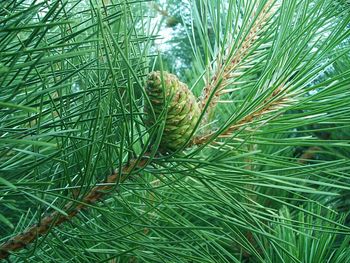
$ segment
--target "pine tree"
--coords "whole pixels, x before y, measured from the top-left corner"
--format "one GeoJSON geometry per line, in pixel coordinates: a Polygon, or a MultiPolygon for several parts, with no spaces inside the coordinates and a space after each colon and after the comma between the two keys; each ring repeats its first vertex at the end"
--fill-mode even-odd
{"type": "Polygon", "coordinates": [[[6,0],[0,4],[0,258],[15,262],[346,262],[350,256],[348,219],[350,182],[348,176],[350,168],[349,133],[350,107],[350,8],[347,1],[315,0],[210,0],[182,2],[178,30],[183,33],[179,45],[190,63],[179,70],[171,66],[175,58],[156,53],[157,40],[162,37],[162,28],[153,17],[165,9],[145,1],[113,0],[93,1],[63,0],[44,1],[26,0],[6,0]]]}

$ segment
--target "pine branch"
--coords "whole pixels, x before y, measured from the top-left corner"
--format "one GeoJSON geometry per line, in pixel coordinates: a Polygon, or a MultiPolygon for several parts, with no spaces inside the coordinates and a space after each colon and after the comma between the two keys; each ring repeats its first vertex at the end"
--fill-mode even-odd
{"type": "MultiPolygon", "coordinates": [[[[290,96],[287,96],[286,88],[283,88],[283,85],[282,85],[274,91],[268,98],[264,100],[260,109],[251,113],[236,123],[223,130],[218,136],[218,138],[226,138],[232,136],[233,132],[245,126],[250,124],[257,119],[288,104],[291,100],[290,96]]],[[[213,136],[217,133],[214,131],[210,133],[196,137],[192,140],[191,145],[200,145],[212,140],[213,136]]]]}
{"type": "Polygon", "coordinates": [[[83,199],[77,206],[75,201],[71,201],[66,204],[63,209],[68,215],[63,215],[55,211],[42,218],[39,223],[31,226],[24,230],[22,233],[18,234],[7,241],[0,245],[0,259],[5,259],[13,252],[24,248],[35,241],[39,237],[47,234],[49,230],[62,224],[70,220],[77,215],[84,209],[93,204],[95,204],[104,199],[111,193],[112,193],[116,183],[121,183],[125,181],[130,173],[136,168],[145,168],[148,164],[150,153],[145,153],[141,159],[135,158],[129,161],[129,163],[123,166],[121,175],[115,172],[108,176],[106,180],[99,185],[94,187],[83,199]]]}
{"type": "MultiPolygon", "coordinates": [[[[130,173],[135,168],[143,168],[149,164],[147,157],[151,154],[147,152],[139,159],[136,158],[131,160],[127,165],[123,166],[121,175],[114,173],[107,177],[107,179],[99,185],[94,187],[83,199],[76,207],[74,201],[70,201],[65,205],[63,210],[68,213],[65,216],[55,211],[41,219],[39,223],[28,228],[22,233],[17,235],[4,243],[0,247],[0,259],[7,258],[10,254],[10,252],[16,251],[24,248],[41,236],[45,235],[51,229],[60,225],[65,222],[70,220],[90,205],[95,204],[104,199],[105,199],[114,187],[116,183],[121,183],[125,181],[130,173]]],[[[277,97],[283,92],[282,85],[273,92],[269,98],[264,101],[262,109],[258,110],[247,116],[237,123],[231,126],[220,134],[219,138],[229,137],[232,133],[232,132],[249,123],[253,120],[269,112],[285,102],[286,98],[285,96],[277,97]]],[[[211,134],[205,136],[194,138],[193,141],[187,146],[203,144],[209,141],[216,132],[212,132],[211,134]]]]}
{"type": "MultiPolygon", "coordinates": [[[[322,62],[322,55],[340,42],[334,37],[324,46],[319,42],[319,50],[302,59],[303,53],[298,53],[307,43],[303,36],[308,36],[320,25],[317,5],[314,12],[302,12],[294,19],[286,19],[284,9],[293,17],[292,1],[287,1],[281,11],[281,19],[273,20],[272,15],[276,0],[264,0],[257,14],[249,8],[250,20],[239,29],[243,33],[235,42],[224,39],[227,43],[215,62],[217,66],[211,74],[211,82],[206,82],[201,109],[206,111],[204,119],[208,120],[210,114],[222,100],[221,95],[240,90],[245,102],[238,107],[238,114],[225,112],[220,120],[227,120],[219,128],[186,140],[193,140],[189,146],[225,140],[244,129],[253,128],[255,132],[272,119],[284,114],[284,106],[295,102],[295,98],[301,99],[295,109],[302,114],[289,114],[278,123],[274,123],[262,132],[270,133],[265,139],[250,133],[254,139],[241,148],[233,149],[237,155],[229,151],[220,154],[216,151],[206,151],[200,156],[183,156],[167,159],[164,166],[159,166],[150,171],[153,181],[146,180],[133,194],[122,196],[129,210],[119,207],[117,211],[92,218],[75,229],[78,238],[64,240],[64,244],[56,245],[54,239],[49,242],[44,253],[39,253],[29,256],[48,261],[64,251],[70,252],[59,257],[63,261],[73,255],[74,259],[82,262],[108,260],[115,261],[126,260],[148,262],[154,260],[172,261],[176,258],[185,262],[236,261],[244,255],[254,262],[254,257],[262,261],[267,258],[277,263],[283,259],[272,255],[282,255],[286,261],[297,258],[282,245],[290,243],[288,237],[301,230],[287,223],[294,221],[297,227],[305,215],[314,213],[312,209],[299,208],[305,203],[319,201],[325,193],[349,189],[346,177],[348,162],[347,140],[326,143],[312,140],[304,142],[297,137],[290,139],[285,134],[287,130],[299,135],[292,128],[305,127],[310,123],[322,123],[347,127],[349,116],[347,81],[340,85],[320,84],[327,87],[324,92],[318,90],[314,98],[306,97],[308,90],[318,89],[317,85],[307,88],[311,81],[320,71],[312,69],[322,62]],[[344,154],[328,164],[325,160],[316,166],[306,164],[314,159],[318,150],[329,148],[344,150],[344,154]],[[294,214],[299,209],[306,212],[299,217],[287,217],[287,222],[279,222],[277,212],[282,204],[288,206],[294,214]],[[261,59],[261,49],[270,45],[274,27],[278,36],[274,45],[275,59],[261,59]],[[249,80],[250,69],[259,74],[260,67],[266,67],[266,74],[262,75],[257,85],[246,87],[239,82],[249,80]],[[282,147],[305,146],[309,147],[299,160],[284,153],[282,147]],[[281,230],[281,235],[276,237],[275,224],[288,227],[281,230]],[[324,115],[309,122],[311,117],[320,113],[324,115]],[[99,235],[90,239],[91,231],[95,231],[99,235]],[[295,24],[294,34],[288,34],[295,24]],[[117,229],[115,235],[111,235],[112,229],[117,229]],[[207,247],[204,252],[197,247],[207,247]],[[282,43],[291,43],[284,48],[282,43]],[[272,88],[267,82],[274,83],[272,88]],[[258,61],[266,62],[263,66],[258,61]]],[[[134,151],[144,147],[143,128],[152,130],[140,115],[148,113],[141,111],[139,101],[148,96],[135,95],[139,90],[133,87],[134,79],[144,94],[139,78],[144,74],[132,70],[139,67],[132,61],[139,61],[137,53],[128,52],[136,47],[129,45],[128,39],[135,41],[134,34],[115,34],[111,32],[109,41],[97,42],[95,63],[86,63],[97,67],[84,72],[85,64],[72,62],[72,68],[79,69],[69,77],[80,75],[91,79],[79,93],[83,99],[76,100],[77,94],[69,90],[72,83],[66,80],[68,88],[64,93],[57,89],[57,101],[49,105],[54,118],[41,110],[40,116],[33,121],[29,114],[21,114],[25,121],[19,120],[21,115],[17,113],[5,123],[4,130],[20,141],[15,135],[20,132],[23,124],[30,135],[39,136],[38,142],[51,142],[42,131],[50,134],[57,129],[58,140],[61,132],[68,133],[61,143],[63,161],[72,160],[65,166],[51,165],[57,169],[51,181],[60,186],[69,184],[61,175],[61,167],[69,172],[63,174],[68,178],[76,172],[70,167],[78,167],[86,179],[91,179],[99,167],[104,166],[106,162],[102,153],[106,152],[106,159],[109,164],[115,157],[113,150],[118,149],[134,151]],[[100,56],[105,49],[109,65],[104,75],[105,65],[100,56]],[[117,41],[112,45],[116,35],[124,37],[122,46],[117,41]],[[117,48],[122,57],[115,56],[113,47],[117,48]],[[80,153],[86,150],[90,153],[81,159],[80,153]],[[102,81],[109,78],[112,73],[113,82],[102,81]],[[112,93],[117,90],[117,104],[112,93]],[[79,132],[70,134],[71,126],[79,132]],[[95,87],[98,93],[88,96],[95,87]],[[99,106],[90,112],[93,103],[99,106]],[[111,120],[106,126],[105,116],[111,120]],[[69,100],[76,103],[72,109],[69,100]],[[92,102],[88,105],[84,102],[88,99],[92,102]],[[108,89],[110,94],[103,94],[108,89]],[[105,138],[112,138],[107,143],[105,138]],[[87,166],[80,167],[81,162],[87,166]],[[108,108],[113,114],[107,113],[108,108]],[[90,77],[96,73],[96,78],[90,77]],[[124,89],[125,81],[128,87],[124,89]],[[38,132],[32,132],[37,127],[38,132]]],[[[146,153],[122,165],[106,179],[87,190],[87,194],[79,199],[76,195],[61,206],[64,212],[52,211],[19,234],[14,233],[12,238],[0,245],[0,259],[6,259],[14,252],[25,248],[61,225],[71,220],[82,211],[93,207],[116,190],[120,183],[125,184],[131,173],[135,173],[153,163],[150,154],[146,153]]],[[[42,71],[36,74],[23,77],[27,101],[13,97],[11,104],[31,112],[38,101],[37,86],[31,86],[32,81],[47,82],[40,78],[57,72],[42,71]]],[[[17,167],[33,172],[18,160],[26,154],[36,162],[38,155],[45,152],[33,143],[32,147],[16,149],[16,144],[2,147],[8,151],[22,151],[23,155],[15,156],[6,171],[15,171],[17,167]]],[[[20,179],[21,173],[9,174],[8,178],[13,184],[35,183],[35,190],[42,190],[41,185],[46,182],[46,173],[39,173],[47,166],[29,166],[37,170],[25,180],[20,179]]],[[[156,131],[155,141],[160,142],[168,127],[162,125],[165,119],[161,113],[154,125],[164,127],[162,133],[156,131]]],[[[57,67],[58,79],[63,82],[65,75],[71,68],[57,67]]],[[[96,33],[91,35],[99,39],[105,28],[101,21],[96,33]]],[[[330,216],[318,213],[316,218],[335,224],[330,216]]],[[[21,197],[14,193],[14,198],[9,200],[21,208],[21,197]]],[[[51,93],[52,82],[48,81],[41,92],[51,93]]],[[[343,35],[334,29],[344,30],[345,26],[335,26],[331,35],[343,35]]],[[[132,17],[121,17],[126,24],[132,21],[132,17]]],[[[190,128],[191,135],[197,127],[206,123],[195,123],[196,128],[190,128]]],[[[49,194],[52,190],[49,186],[42,191],[49,194]]],[[[69,64],[70,60],[63,59],[59,64],[69,64]]],[[[85,57],[76,55],[77,60],[85,61],[85,57]]],[[[123,151],[118,152],[118,158],[123,159],[123,151]]],[[[174,122],[175,129],[180,131],[178,122],[174,122]]],[[[308,3],[294,8],[307,8],[308,3]]],[[[74,36],[73,30],[67,31],[68,35],[74,36]]],[[[332,83],[341,82],[338,76],[332,83]]],[[[32,69],[38,67],[33,60],[32,69]]],[[[163,112],[164,107],[159,107],[159,112],[163,112]]],[[[67,191],[65,186],[58,191],[67,191]]],[[[22,61],[15,57],[15,63],[22,61]]],[[[4,117],[10,115],[4,110],[4,117]]],[[[38,54],[34,49],[33,58],[38,54]]],[[[310,220],[309,225],[313,226],[314,222],[310,220]]],[[[106,8],[106,17],[110,13],[106,8]]],[[[4,89],[4,94],[8,93],[8,89],[4,89]]],[[[151,131],[148,138],[153,138],[151,131]]],[[[57,49],[59,44],[51,47],[57,49]]],[[[23,207],[29,206],[24,202],[23,207]]],[[[47,167],[51,164],[49,159],[47,167]]]]}
{"type": "MultiPolygon", "coordinates": [[[[257,40],[266,27],[265,26],[275,11],[273,7],[275,0],[269,0],[265,5],[254,22],[247,35],[237,43],[241,43],[239,47],[236,51],[234,50],[235,46],[233,43],[227,47],[225,56],[222,60],[219,56],[216,62],[216,70],[211,79],[203,89],[200,102],[200,106],[203,110],[209,102],[209,104],[204,117],[204,122],[207,122],[213,109],[214,109],[220,98],[224,94],[231,91],[225,92],[225,88],[233,83],[231,81],[242,74],[238,70],[247,56],[257,40]]],[[[255,12],[254,10],[252,17],[256,16],[255,12]]]]}

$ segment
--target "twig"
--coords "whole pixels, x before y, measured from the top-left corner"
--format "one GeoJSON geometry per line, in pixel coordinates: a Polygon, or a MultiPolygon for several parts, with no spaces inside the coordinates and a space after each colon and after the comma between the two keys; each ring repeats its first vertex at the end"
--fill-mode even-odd
{"type": "Polygon", "coordinates": [[[68,214],[66,215],[62,215],[55,211],[42,218],[39,223],[31,226],[26,229],[21,233],[13,237],[4,243],[0,245],[0,259],[5,259],[13,252],[21,249],[33,242],[39,237],[47,233],[52,228],[58,226],[67,221],[68,221],[89,205],[94,204],[105,198],[109,194],[110,194],[114,187],[116,182],[122,182],[126,180],[134,168],[143,168],[148,164],[148,160],[149,153],[145,153],[141,159],[136,158],[129,161],[129,163],[123,166],[121,174],[113,173],[107,177],[103,184],[94,187],[83,199],[77,206],[74,201],[70,201],[65,205],[63,210],[68,214]]]}
{"type": "MultiPolygon", "coordinates": [[[[282,95],[280,94],[286,90],[282,85],[274,91],[268,98],[264,100],[263,105],[261,109],[253,112],[242,119],[236,123],[230,126],[218,135],[219,138],[231,137],[233,132],[241,128],[267,113],[272,111],[281,106],[287,104],[290,98],[287,98],[285,94],[282,95]]],[[[197,136],[192,140],[191,145],[200,145],[210,141],[213,136],[215,136],[216,132],[212,132],[205,135],[197,136]]]]}
{"type": "Polygon", "coordinates": [[[229,46],[226,51],[226,56],[222,59],[218,58],[216,62],[217,64],[216,71],[210,80],[204,88],[201,97],[200,105],[202,109],[209,103],[203,122],[207,122],[209,118],[211,112],[215,107],[221,95],[225,93],[224,90],[231,82],[229,81],[238,75],[234,73],[242,61],[248,54],[251,48],[254,44],[263,30],[267,22],[274,12],[271,10],[272,4],[276,1],[272,0],[269,0],[265,5],[258,16],[245,38],[240,41],[241,43],[239,49],[233,52],[234,45],[229,46]]]}
{"type": "Polygon", "coordinates": [[[306,164],[310,161],[314,159],[315,159],[316,155],[322,150],[320,147],[316,146],[310,146],[312,147],[307,148],[298,159],[298,163],[301,164],[306,164]]]}

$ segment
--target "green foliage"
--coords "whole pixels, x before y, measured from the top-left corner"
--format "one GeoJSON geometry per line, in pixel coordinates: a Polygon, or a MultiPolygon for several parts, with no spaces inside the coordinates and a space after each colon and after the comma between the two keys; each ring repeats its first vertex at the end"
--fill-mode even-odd
{"type": "Polygon", "coordinates": [[[280,212],[281,217],[275,227],[274,232],[277,237],[285,242],[281,243],[278,248],[274,248],[270,247],[269,252],[272,262],[342,262],[346,262],[350,255],[350,251],[348,247],[349,241],[349,236],[345,237],[337,232],[330,223],[319,218],[322,214],[332,221],[336,219],[335,213],[329,211],[325,212],[320,206],[315,208],[310,205],[306,209],[313,212],[314,216],[299,210],[293,217],[291,215],[286,207],[283,207],[280,212]]]}
{"type": "MultiPolygon", "coordinates": [[[[186,77],[195,94],[200,94],[205,86],[213,89],[203,106],[204,111],[212,110],[207,123],[196,131],[196,136],[203,142],[180,153],[163,155],[156,151],[162,139],[165,119],[159,118],[159,125],[148,127],[143,109],[150,100],[145,91],[145,82],[148,72],[161,67],[164,60],[152,53],[159,29],[150,16],[154,11],[148,1],[109,0],[101,1],[22,1],[10,0],[0,2],[0,243],[20,233],[52,211],[66,215],[65,205],[71,200],[78,205],[95,185],[100,185],[112,169],[121,174],[123,164],[134,158],[141,157],[150,149],[148,166],[132,171],[125,182],[116,181],[114,188],[102,202],[91,204],[74,218],[58,227],[53,227],[25,249],[10,256],[11,262],[340,262],[346,262],[350,251],[348,247],[350,229],[347,218],[350,184],[349,122],[350,118],[349,7],[341,1],[321,0],[289,0],[279,1],[253,0],[194,1],[180,6],[185,10],[177,27],[181,33],[179,54],[184,55],[186,77]]],[[[169,66],[174,62],[174,58],[165,56],[169,66]]]]}

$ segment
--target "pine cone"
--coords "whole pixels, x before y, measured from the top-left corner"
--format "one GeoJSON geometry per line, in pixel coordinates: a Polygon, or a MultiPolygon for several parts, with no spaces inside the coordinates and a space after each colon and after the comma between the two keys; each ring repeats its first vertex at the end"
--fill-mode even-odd
{"type": "Polygon", "coordinates": [[[160,146],[161,150],[167,150],[174,151],[184,146],[190,137],[198,121],[200,114],[200,110],[195,97],[186,84],[180,82],[175,75],[165,72],[150,72],[147,82],[146,92],[149,98],[155,113],[156,118],[155,120],[150,107],[151,106],[146,104],[144,109],[147,117],[146,124],[149,127],[154,124],[166,106],[166,121],[160,146]],[[162,84],[161,74],[163,76],[164,88],[162,84]]]}

